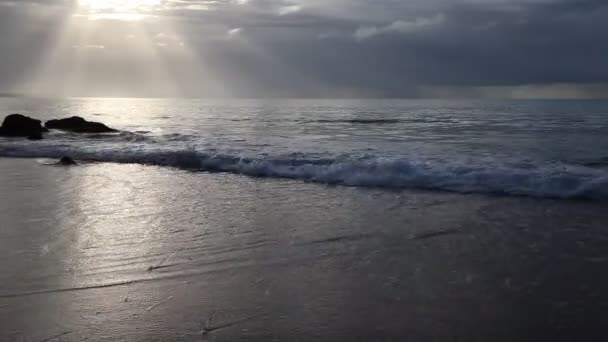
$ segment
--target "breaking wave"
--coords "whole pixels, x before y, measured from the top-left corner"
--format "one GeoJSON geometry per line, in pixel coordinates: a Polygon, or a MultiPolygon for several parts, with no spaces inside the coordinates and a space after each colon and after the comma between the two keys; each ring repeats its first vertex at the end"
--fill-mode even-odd
{"type": "Polygon", "coordinates": [[[585,199],[608,200],[608,170],[581,164],[553,163],[507,163],[494,159],[450,161],[397,159],[372,156],[361,157],[344,155],[330,158],[321,158],[305,153],[294,153],[287,155],[243,155],[237,152],[217,152],[213,150],[204,151],[191,148],[179,148],[147,143],[119,143],[97,146],[93,145],[63,144],[40,145],[39,144],[0,144],[0,156],[29,158],[59,158],[67,154],[76,159],[103,162],[132,163],[173,167],[194,171],[221,172],[258,177],[285,178],[325,184],[366,187],[378,187],[394,189],[415,189],[438,190],[465,193],[481,193],[571,199],[577,198],[585,199]]]}
{"type": "Polygon", "coordinates": [[[385,124],[397,124],[403,122],[402,120],[398,119],[321,119],[319,120],[315,120],[312,122],[321,123],[337,123],[360,124],[374,124],[378,125],[385,124]]]}

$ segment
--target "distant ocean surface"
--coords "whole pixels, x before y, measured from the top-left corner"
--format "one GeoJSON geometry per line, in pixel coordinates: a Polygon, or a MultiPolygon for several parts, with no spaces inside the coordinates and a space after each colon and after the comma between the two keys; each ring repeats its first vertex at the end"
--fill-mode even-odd
{"type": "Polygon", "coordinates": [[[158,165],[203,172],[223,172],[257,177],[284,178],[325,184],[394,189],[416,189],[540,197],[608,200],[608,101],[565,101],[383,100],[244,100],[133,99],[49,99],[1,98],[0,114],[20,113],[43,120],[78,115],[119,129],[122,133],[105,135],[78,135],[56,131],[52,132],[42,141],[0,138],[0,157],[55,158],[67,155],[80,160],[158,165]]]}

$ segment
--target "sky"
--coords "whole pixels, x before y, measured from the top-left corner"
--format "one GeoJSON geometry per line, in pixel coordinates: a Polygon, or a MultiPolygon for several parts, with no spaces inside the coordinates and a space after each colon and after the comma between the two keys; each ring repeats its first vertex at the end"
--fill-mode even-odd
{"type": "Polygon", "coordinates": [[[104,0],[0,0],[0,92],[51,96],[248,97],[517,97],[608,97],[608,43],[608,2],[604,0],[104,0]]]}

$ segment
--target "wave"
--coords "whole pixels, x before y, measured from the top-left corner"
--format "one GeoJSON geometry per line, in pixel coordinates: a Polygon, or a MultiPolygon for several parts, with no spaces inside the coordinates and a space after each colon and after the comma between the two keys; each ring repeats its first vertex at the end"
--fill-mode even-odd
{"type": "Polygon", "coordinates": [[[431,118],[415,118],[393,119],[394,118],[377,119],[326,119],[310,120],[306,120],[300,121],[306,123],[336,123],[359,124],[379,125],[383,125],[405,123],[412,123],[435,124],[455,124],[459,123],[459,120],[454,118],[439,118],[435,117],[431,118]]]}
{"type": "Polygon", "coordinates": [[[398,119],[322,119],[318,120],[311,121],[318,123],[339,123],[360,124],[397,124],[403,122],[402,120],[398,119]]]}
{"type": "Polygon", "coordinates": [[[346,155],[329,158],[320,158],[314,155],[300,152],[286,155],[266,155],[244,156],[236,152],[226,153],[202,151],[191,148],[161,147],[151,144],[136,143],[132,144],[111,144],[106,146],[58,144],[52,145],[26,144],[14,145],[0,144],[0,157],[58,158],[67,155],[80,160],[103,162],[130,163],[173,167],[192,171],[219,172],[261,177],[293,179],[323,184],[396,189],[414,189],[437,190],[464,193],[478,193],[571,199],[585,199],[608,200],[608,170],[580,165],[557,163],[535,164],[531,162],[519,163],[505,163],[495,159],[436,161],[395,159],[371,156],[359,157],[346,155]]]}
{"type": "Polygon", "coordinates": [[[608,167],[608,157],[607,157],[599,159],[588,161],[582,161],[581,164],[588,167],[608,167]]]}
{"type": "Polygon", "coordinates": [[[147,137],[148,131],[138,131],[134,132],[126,131],[122,131],[106,133],[75,133],[66,131],[52,130],[47,134],[47,138],[58,140],[77,142],[83,141],[83,137],[87,141],[91,141],[95,140],[105,142],[140,142],[150,140],[152,138],[147,137]]]}

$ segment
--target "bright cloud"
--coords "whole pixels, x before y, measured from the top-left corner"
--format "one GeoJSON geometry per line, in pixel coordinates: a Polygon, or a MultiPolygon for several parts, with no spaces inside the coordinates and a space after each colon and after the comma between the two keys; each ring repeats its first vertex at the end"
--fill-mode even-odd
{"type": "Polygon", "coordinates": [[[442,14],[438,14],[429,18],[421,17],[410,21],[402,20],[398,20],[388,25],[379,27],[373,26],[361,27],[355,31],[354,36],[357,40],[362,40],[371,38],[375,36],[387,33],[394,33],[407,34],[423,30],[440,25],[445,21],[445,16],[442,14]]]}

